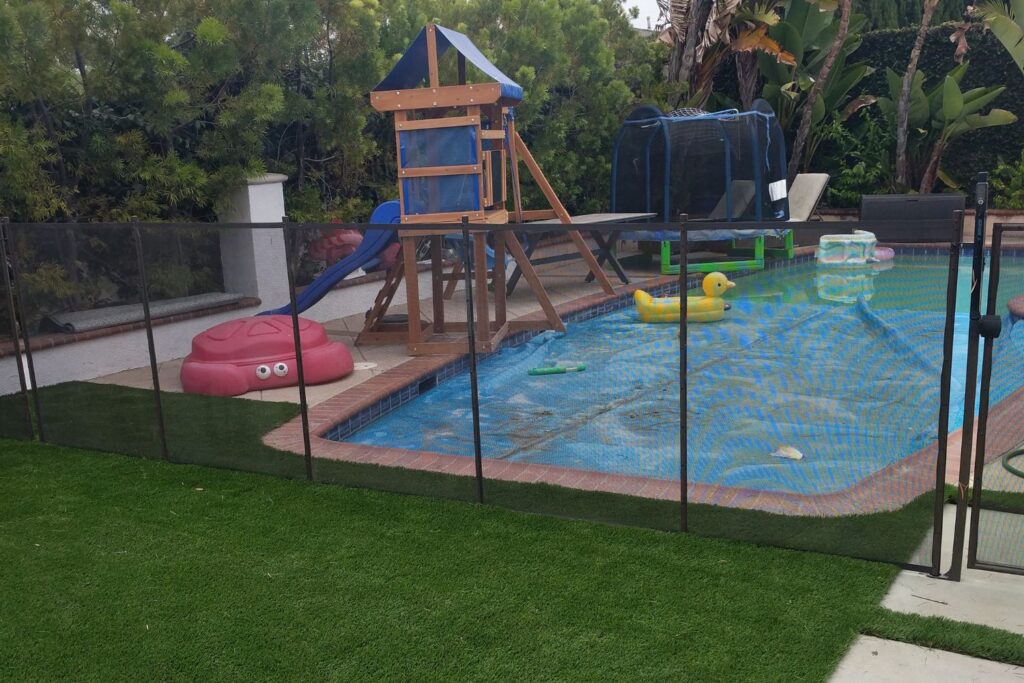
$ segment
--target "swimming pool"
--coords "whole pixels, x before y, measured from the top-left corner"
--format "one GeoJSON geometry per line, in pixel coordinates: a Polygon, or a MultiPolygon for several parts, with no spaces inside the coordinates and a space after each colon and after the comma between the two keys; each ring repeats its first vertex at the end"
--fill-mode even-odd
{"type": "MultiPolygon", "coordinates": [[[[798,494],[822,494],[842,491],[936,442],[948,258],[935,254],[928,256],[901,255],[888,271],[849,272],[845,285],[809,261],[742,277],[729,296],[732,308],[723,322],[690,326],[688,331],[687,416],[688,480],[699,483],[798,494]],[[770,455],[782,445],[804,453],[797,462],[770,455]]],[[[601,472],[667,479],[679,478],[678,328],[674,325],[645,325],[630,307],[569,326],[567,334],[546,333],[481,361],[479,377],[483,457],[601,472]],[[585,362],[587,372],[537,377],[527,375],[528,369],[554,361],[585,362]]],[[[463,374],[426,392],[345,439],[350,442],[464,456],[473,455],[468,375],[463,374]]],[[[992,379],[994,403],[1024,384],[1023,337],[1008,328],[995,347],[1001,373],[992,379]]],[[[950,430],[962,423],[969,263],[961,263],[950,430]]],[[[1024,263],[1004,263],[1005,272],[1024,272],[1024,263]]]]}

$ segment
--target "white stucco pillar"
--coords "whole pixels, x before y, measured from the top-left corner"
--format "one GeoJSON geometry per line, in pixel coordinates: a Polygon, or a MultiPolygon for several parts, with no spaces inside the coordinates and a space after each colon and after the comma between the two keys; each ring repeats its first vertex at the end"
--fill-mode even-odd
{"type": "MultiPolygon", "coordinates": [[[[226,291],[260,298],[265,307],[278,307],[288,303],[288,294],[285,249],[282,232],[278,229],[251,229],[247,230],[222,230],[220,237],[221,258],[226,291]]],[[[288,177],[280,174],[265,174],[248,180],[247,185],[234,193],[227,208],[219,214],[219,221],[233,223],[279,223],[285,215],[283,185],[288,177]]]]}

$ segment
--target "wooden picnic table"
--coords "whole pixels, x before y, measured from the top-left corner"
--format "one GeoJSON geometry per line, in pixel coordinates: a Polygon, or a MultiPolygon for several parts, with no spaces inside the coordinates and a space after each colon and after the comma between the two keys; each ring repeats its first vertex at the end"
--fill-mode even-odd
{"type": "MultiPolygon", "coordinates": [[[[622,283],[628,285],[629,279],[615,254],[614,249],[621,231],[617,230],[610,231],[588,230],[584,228],[596,243],[597,248],[592,252],[599,264],[609,263],[622,283]]],[[[571,224],[580,226],[613,223],[628,223],[645,221],[658,215],[653,213],[595,213],[571,217],[571,224]]],[[[545,233],[527,233],[525,253],[534,266],[579,258],[582,256],[575,252],[534,259],[533,255],[545,233]]],[[[522,274],[517,266],[507,281],[507,296],[512,294],[522,274]]],[[[559,218],[531,221],[529,225],[540,225],[547,224],[556,225],[563,224],[559,218]]],[[[585,278],[588,283],[595,278],[591,271],[585,278]]]]}

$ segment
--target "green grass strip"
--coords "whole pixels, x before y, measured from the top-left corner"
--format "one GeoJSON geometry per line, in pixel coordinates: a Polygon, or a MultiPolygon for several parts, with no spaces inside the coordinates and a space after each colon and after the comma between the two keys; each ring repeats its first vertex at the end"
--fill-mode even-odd
{"type": "MultiPolygon", "coordinates": [[[[1019,514],[1024,514],[1024,494],[1020,493],[982,489],[981,496],[981,508],[996,511],[1019,514]]],[[[957,504],[956,488],[947,484],[946,491],[946,503],[957,504]]],[[[968,502],[973,501],[974,489],[968,489],[967,498],[968,502]]]]}
{"type": "MultiPolygon", "coordinates": [[[[884,561],[927,563],[929,558],[914,556],[932,525],[932,495],[926,494],[893,512],[835,517],[805,517],[699,504],[689,505],[689,529],[693,534],[884,561]]],[[[162,396],[171,461],[256,472],[298,479],[306,477],[302,457],[263,445],[261,436],[299,414],[295,404],[167,393],[162,396]]],[[[49,443],[156,458],[160,456],[153,391],[84,382],[69,382],[41,389],[40,398],[49,443]]],[[[484,483],[487,503],[516,510],[572,518],[669,530],[679,530],[679,504],[674,502],[546,485],[489,480],[484,483]]],[[[314,463],[316,481],[397,492],[471,501],[477,499],[474,479],[411,469],[322,460],[314,463]]],[[[0,415],[7,414],[13,420],[22,413],[0,400],[0,415]]],[[[17,423],[0,436],[18,436],[17,423]]]]}
{"type": "Polygon", "coordinates": [[[1024,636],[1003,630],[986,626],[956,621],[941,617],[924,616],[893,611],[879,607],[862,631],[868,635],[1005,663],[1024,667],[1024,636]]]}
{"type": "Polygon", "coordinates": [[[981,496],[981,506],[983,510],[986,509],[1010,513],[1024,514],[1024,494],[1021,493],[983,489],[981,496]]]}

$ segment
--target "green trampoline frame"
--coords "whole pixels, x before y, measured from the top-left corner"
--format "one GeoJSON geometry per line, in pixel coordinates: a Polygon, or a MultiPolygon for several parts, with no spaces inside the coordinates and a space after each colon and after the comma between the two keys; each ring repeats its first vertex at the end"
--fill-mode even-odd
{"type": "MultiPolygon", "coordinates": [[[[779,248],[767,248],[765,244],[766,236],[760,235],[754,238],[754,248],[740,248],[736,246],[737,240],[732,240],[728,255],[740,258],[724,261],[692,263],[687,263],[687,272],[701,273],[718,272],[732,272],[746,270],[760,270],[764,268],[766,256],[788,259],[792,259],[795,253],[793,231],[789,230],[783,238],[783,246],[779,248]]],[[[666,275],[678,275],[681,267],[672,263],[672,241],[661,241],[661,274],[666,275]]]]}

